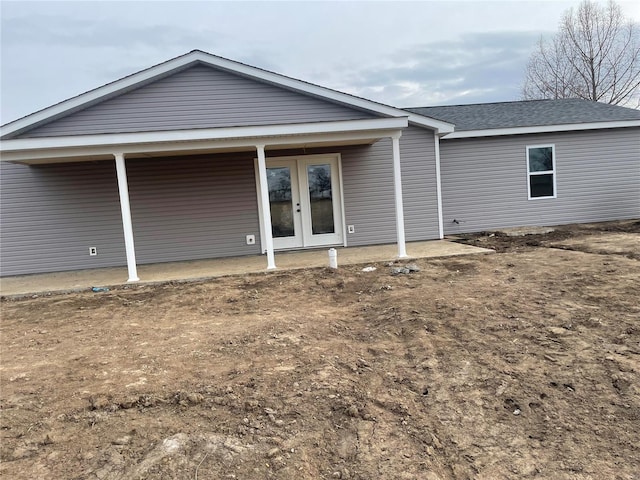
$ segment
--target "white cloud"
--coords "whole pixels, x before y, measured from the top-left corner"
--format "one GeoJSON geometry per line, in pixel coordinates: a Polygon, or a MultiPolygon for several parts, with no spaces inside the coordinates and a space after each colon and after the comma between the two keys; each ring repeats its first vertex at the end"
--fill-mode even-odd
{"type": "MultiPolygon", "coordinates": [[[[305,80],[399,106],[411,106],[454,101],[462,97],[475,101],[512,99],[517,97],[521,69],[535,40],[542,32],[554,30],[564,10],[578,1],[468,1],[374,2],[66,2],[6,2],[2,3],[1,30],[2,123],[6,122],[191,50],[198,49],[305,80]]],[[[640,2],[622,2],[627,14],[640,20],[640,2]]]]}

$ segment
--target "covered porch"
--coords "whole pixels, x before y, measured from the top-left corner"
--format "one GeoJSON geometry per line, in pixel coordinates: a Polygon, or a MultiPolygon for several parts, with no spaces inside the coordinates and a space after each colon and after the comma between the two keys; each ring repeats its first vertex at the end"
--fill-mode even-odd
{"type": "MultiPolygon", "coordinates": [[[[143,217],[132,215],[129,169],[131,161],[145,159],[152,169],[154,159],[163,160],[185,156],[232,154],[242,152],[255,158],[256,192],[252,195],[256,201],[260,230],[251,240],[259,244],[261,252],[267,255],[262,269],[272,270],[277,267],[275,253],[279,247],[272,229],[270,186],[267,176],[269,158],[290,151],[316,151],[320,149],[337,152],[342,148],[361,145],[371,145],[384,139],[388,140],[390,145],[384,161],[390,169],[385,181],[392,195],[383,200],[393,208],[395,220],[395,258],[407,258],[402,191],[400,144],[401,131],[408,126],[408,118],[383,118],[375,119],[250,127],[239,127],[123,134],[86,135],[75,137],[32,138],[3,141],[3,160],[31,165],[110,161],[114,162],[119,200],[124,249],[126,253],[127,282],[152,281],[145,277],[147,269],[139,270],[136,230],[143,217]]],[[[336,229],[341,234],[323,246],[348,246],[343,199],[336,198],[336,229]]],[[[342,195],[342,184],[337,183],[332,190],[336,196],[342,195]]],[[[304,209],[304,201],[298,200],[297,213],[304,209]]],[[[142,262],[155,264],[162,259],[142,262]]],[[[162,231],[156,231],[158,238],[162,237],[162,231]]],[[[317,247],[321,244],[310,244],[304,246],[317,247]]],[[[343,167],[336,163],[336,172],[343,167]]],[[[343,181],[341,172],[336,181],[343,181]]],[[[250,245],[250,234],[245,241],[250,245]]],[[[177,160],[176,169],[182,168],[177,160]]],[[[170,193],[171,184],[165,192],[170,193]]]]}
{"type": "MultiPolygon", "coordinates": [[[[13,276],[0,279],[0,295],[7,297],[16,297],[88,290],[92,287],[110,288],[123,286],[126,273],[126,267],[115,267],[52,273],[13,276]]],[[[141,278],[140,285],[174,282],[200,281],[224,276],[261,273],[265,271],[264,258],[260,256],[247,256],[141,265],[138,270],[141,278]]],[[[338,248],[338,267],[349,265],[374,265],[397,259],[397,244],[387,244],[361,247],[338,248]]],[[[420,242],[408,242],[407,247],[412,254],[412,258],[430,258],[489,253],[494,251],[444,240],[433,240],[420,242]]],[[[327,249],[318,249],[275,253],[275,260],[280,270],[291,270],[329,266],[327,249]]]]}

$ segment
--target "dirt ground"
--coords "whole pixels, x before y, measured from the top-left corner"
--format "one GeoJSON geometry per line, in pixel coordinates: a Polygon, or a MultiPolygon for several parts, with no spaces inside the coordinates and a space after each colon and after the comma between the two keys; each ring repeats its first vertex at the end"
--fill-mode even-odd
{"type": "Polygon", "coordinates": [[[511,237],[499,233],[468,236],[461,241],[497,249],[496,254],[416,261],[420,270],[392,276],[390,265],[374,264],[376,271],[362,272],[365,265],[230,277],[197,283],[136,286],[99,293],[91,292],[2,301],[0,393],[0,477],[10,479],[303,479],[640,479],[640,221],[562,228],[548,234],[511,237]]]}

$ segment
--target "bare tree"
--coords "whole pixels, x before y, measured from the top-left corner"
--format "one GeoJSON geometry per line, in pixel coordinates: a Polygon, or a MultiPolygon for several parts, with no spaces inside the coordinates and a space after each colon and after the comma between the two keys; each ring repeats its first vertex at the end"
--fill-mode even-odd
{"type": "Polygon", "coordinates": [[[541,38],[528,63],[522,94],[523,99],[568,98],[582,98],[606,103],[632,105],[640,101],[640,27],[624,17],[621,8],[612,0],[604,7],[590,0],[584,0],[575,11],[572,7],[566,12],[560,24],[558,33],[550,40],[541,38]]]}

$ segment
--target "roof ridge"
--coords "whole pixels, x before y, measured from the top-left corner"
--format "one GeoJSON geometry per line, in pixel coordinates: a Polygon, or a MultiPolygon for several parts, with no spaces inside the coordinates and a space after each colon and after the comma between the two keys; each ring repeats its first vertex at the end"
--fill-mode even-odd
{"type": "Polygon", "coordinates": [[[425,108],[461,107],[468,106],[490,105],[513,104],[519,104],[539,102],[553,102],[558,101],[577,100],[586,102],[599,103],[584,99],[576,98],[564,98],[560,99],[542,99],[520,100],[516,100],[493,102],[462,103],[460,104],[434,105],[429,106],[407,107],[402,108],[406,110],[425,108]]]}
{"type": "Polygon", "coordinates": [[[98,103],[102,100],[116,96],[187,68],[199,64],[231,72],[239,75],[279,86],[283,88],[320,98],[326,101],[349,106],[353,108],[376,113],[383,116],[408,116],[412,123],[437,130],[452,131],[453,125],[445,121],[431,118],[422,114],[409,112],[403,109],[299,79],[196,49],[112,81],[2,125],[0,131],[1,137],[8,139],[30,129],[98,103]]]}

